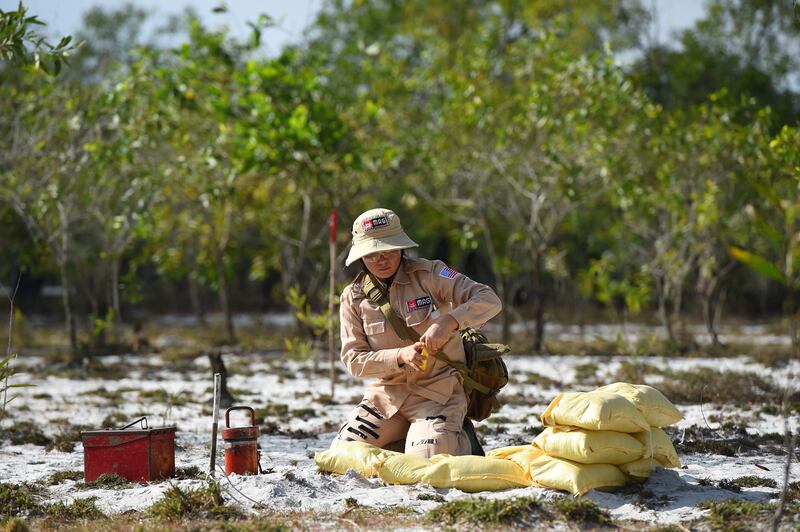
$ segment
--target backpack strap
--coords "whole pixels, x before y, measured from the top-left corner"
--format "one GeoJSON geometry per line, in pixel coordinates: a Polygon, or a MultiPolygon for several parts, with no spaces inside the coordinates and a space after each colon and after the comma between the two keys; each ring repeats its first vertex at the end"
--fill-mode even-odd
{"type": "Polygon", "coordinates": [[[420,335],[415,331],[409,327],[404,322],[391,307],[388,297],[388,295],[379,282],[375,280],[371,273],[367,273],[363,282],[363,290],[368,299],[379,306],[382,312],[394,330],[401,339],[415,342],[420,340],[420,335]]]}

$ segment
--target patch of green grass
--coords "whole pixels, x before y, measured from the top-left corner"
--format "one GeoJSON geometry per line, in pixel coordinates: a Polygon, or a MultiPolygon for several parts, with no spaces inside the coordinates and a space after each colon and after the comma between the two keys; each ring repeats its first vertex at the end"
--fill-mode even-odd
{"type": "Polygon", "coordinates": [[[562,383],[559,381],[550,378],[535,372],[527,372],[524,378],[523,383],[525,384],[536,385],[549,388],[550,387],[560,387],[562,383]]]}
{"type": "Polygon", "coordinates": [[[540,500],[530,497],[523,498],[503,499],[492,499],[468,498],[447,502],[427,512],[426,517],[431,521],[452,525],[465,523],[476,524],[516,524],[529,521],[536,516],[541,515],[542,509],[540,500]]]}
{"type": "Polygon", "coordinates": [[[646,374],[662,374],[661,370],[654,366],[634,359],[633,361],[623,361],[620,365],[617,371],[611,380],[619,382],[626,382],[634,384],[644,383],[646,374]]]}
{"type": "Polygon", "coordinates": [[[75,443],[81,441],[81,431],[90,430],[92,427],[85,425],[71,425],[67,423],[59,428],[59,431],[46,446],[46,450],[49,451],[56,450],[62,452],[70,452],[74,451],[75,443]]]}
{"type": "Polygon", "coordinates": [[[722,372],[712,368],[703,367],[685,371],[665,372],[664,380],[658,386],[659,390],[675,404],[719,403],[740,406],[761,405],[766,401],[773,400],[779,397],[779,391],[775,385],[755,373],[740,372],[727,370],[722,372]]]}
{"type": "Polygon", "coordinates": [[[172,406],[184,406],[191,403],[192,401],[186,392],[181,392],[174,394],[169,394],[166,390],[158,388],[160,389],[146,390],[139,391],[139,398],[151,402],[171,405],[172,406]]]}
{"type": "Polygon", "coordinates": [[[35,498],[40,493],[34,487],[27,484],[14,485],[7,483],[0,483],[0,518],[10,518],[14,516],[23,516],[36,514],[41,510],[40,505],[35,498]]]}
{"type": "Polygon", "coordinates": [[[268,405],[265,407],[255,409],[255,414],[256,424],[260,424],[263,423],[266,417],[277,416],[285,416],[289,411],[287,404],[274,403],[268,405]]]}
{"type": "Polygon", "coordinates": [[[84,472],[76,470],[69,470],[67,471],[59,471],[51,474],[48,478],[46,482],[47,485],[56,485],[61,483],[66,480],[81,480],[84,476],[84,472]]]}
{"type": "Polygon", "coordinates": [[[70,521],[92,519],[101,519],[106,517],[96,506],[96,497],[87,497],[89,498],[75,499],[69,506],[62,501],[46,505],[43,509],[46,518],[70,521]]]}
{"type": "Polygon", "coordinates": [[[339,403],[328,394],[321,394],[315,398],[314,401],[322,405],[334,405],[339,403]]]}
{"type": "Polygon", "coordinates": [[[554,508],[569,522],[584,525],[591,525],[608,526],[612,525],[612,520],[610,514],[605,510],[600,508],[595,502],[590,499],[582,498],[564,498],[550,501],[554,508]]]}
{"type": "MultiPolygon", "coordinates": [[[[5,532],[30,532],[31,529],[27,522],[23,519],[18,517],[14,517],[6,523],[4,528],[5,532]]],[[[0,526],[2,526],[2,521],[0,521],[0,526]]]]}
{"type": "Polygon", "coordinates": [[[777,484],[775,480],[768,478],[760,477],[752,475],[737,478],[732,481],[733,484],[741,488],[746,487],[762,487],[777,488],[777,484]]]}
{"type": "Polygon", "coordinates": [[[597,379],[597,375],[599,371],[598,365],[594,363],[577,364],[574,368],[575,372],[575,380],[579,383],[595,382],[597,379]]]}
{"type": "Polygon", "coordinates": [[[299,408],[297,409],[293,409],[289,412],[293,418],[306,419],[312,418],[317,416],[317,412],[312,408],[299,408]]]}
{"type": "Polygon", "coordinates": [[[93,488],[115,489],[128,487],[131,483],[121,476],[115,473],[103,473],[92,482],[86,484],[93,488]]]}
{"type": "Polygon", "coordinates": [[[672,427],[665,428],[665,432],[669,435],[678,451],[686,453],[709,453],[732,457],[750,453],[784,454],[783,435],[772,433],[759,435],[749,434],[743,426],[724,424],[719,430],[712,430],[706,427],[692,426],[680,431],[672,427]]]}
{"type": "Polygon", "coordinates": [[[222,497],[219,486],[216,482],[210,481],[205,486],[192,490],[183,490],[177,486],[173,485],[165,492],[163,498],[149,508],[148,515],[161,520],[175,520],[189,518],[218,519],[232,519],[240,516],[240,511],[231,506],[226,505],[222,497]]]}
{"type": "Polygon", "coordinates": [[[514,422],[514,421],[508,417],[496,415],[497,416],[492,416],[487,419],[486,421],[490,423],[499,424],[515,423],[514,422]]]}
{"type": "Polygon", "coordinates": [[[205,478],[205,473],[197,466],[188,466],[186,467],[177,468],[175,476],[176,479],[195,479],[200,480],[205,478]]]}
{"type": "Polygon", "coordinates": [[[51,441],[35,423],[28,421],[19,421],[5,430],[5,434],[13,445],[31,444],[41,446],[47,446],[51,441]]]}
{"type": "Polygon", "coordinates": [[[52,399],[52,395],[48,393],[37,393],[32,395],[33,400],[34,399],[52,399]]]}
{"type": "Polygon", "coordinates": [[[710,510],[709,514],[703,518],[703,523],[713,530],[743,530],[759,528],[770,521],[775,510],[775,506],[767,502],[756,502],[744,500],[730,499],[720,502],[706,501],[699,503],[698,507],[710,510]]]}
{"type": "Polygon", "coordinates": [[[427,500],[437,502],[441,502],[439,503],[445,502],[445,497],[438,493],[422,493],[417,496],[417,500],[427,500]]]}

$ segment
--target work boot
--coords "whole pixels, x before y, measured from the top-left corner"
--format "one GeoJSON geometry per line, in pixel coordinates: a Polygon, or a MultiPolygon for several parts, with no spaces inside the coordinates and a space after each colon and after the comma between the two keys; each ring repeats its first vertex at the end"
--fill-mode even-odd
{"type": "Polygon", "coordinates": [[[471,451],[470,455],[481,456],[485,456],[485,453],[475,431],[474,425],[470,419],[465,417],[463,423],[462,430],[466,435],[470,443],[471,451]]]}

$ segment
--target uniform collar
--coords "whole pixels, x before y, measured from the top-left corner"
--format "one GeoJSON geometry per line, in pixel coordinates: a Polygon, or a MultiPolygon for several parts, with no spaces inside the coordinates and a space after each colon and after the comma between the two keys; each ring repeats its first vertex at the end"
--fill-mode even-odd
{"type": "Polygon", "coordinates": [[[406,271],[407,261],[404,257],[394,277],[393,283],[404,284],[409,284],[410,280],[406,271]]]}

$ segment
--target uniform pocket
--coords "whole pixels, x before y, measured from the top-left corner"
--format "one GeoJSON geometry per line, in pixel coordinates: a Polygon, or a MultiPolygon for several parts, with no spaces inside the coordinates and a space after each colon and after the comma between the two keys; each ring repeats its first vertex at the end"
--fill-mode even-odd
{"type": "Polygon", "coordinates": [[[409,314],[405,318],[406,324],[411,327],[419,325],[426,321],[430,317],[432,310],[432,306],[429,306],[420,310],[415,311],[409,314]]]}
{"type": "Polygon", "coordinates": [[[375,321],[373,322],[364,322],[364,330],[367,335],[371,335],[380,334],[384,333],[385,329],[385,321],[375,321]]]}

